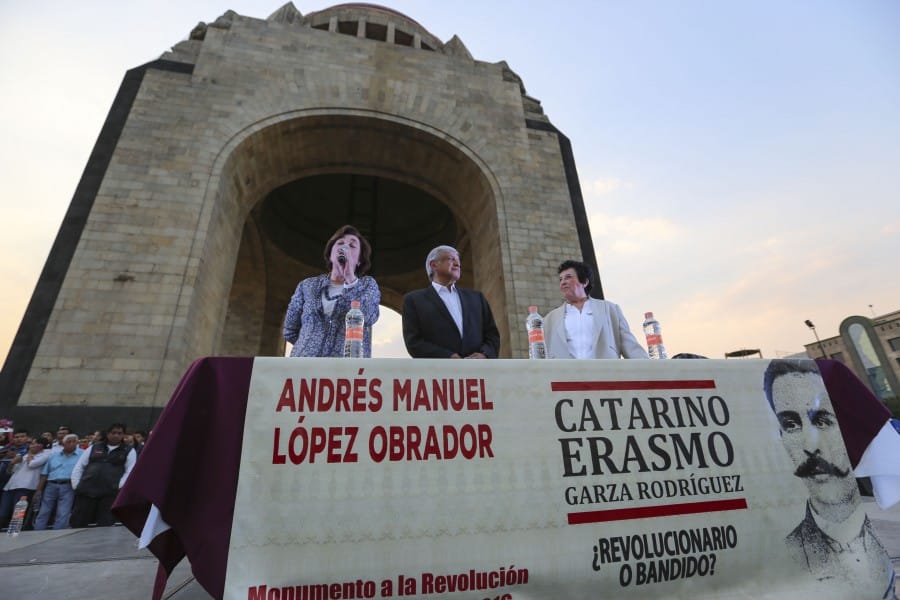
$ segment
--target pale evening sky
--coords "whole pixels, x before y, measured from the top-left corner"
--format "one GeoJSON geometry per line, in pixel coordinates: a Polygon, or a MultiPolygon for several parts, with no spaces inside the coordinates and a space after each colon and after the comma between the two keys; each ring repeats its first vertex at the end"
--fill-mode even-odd
{"type": "MultiPolygon", "coordinates": [[[[900,3],[891,0],[755,2],[603,0],[570,2],[397,0],[384,4],[413,18],[445,42],[457,33],[478,61],[507,61],[553,122],[572,142],[606,297],[620,304],[638,337],[643,313],[652,309],[660,320],[669,353],[692,352],[717,358],[738,348],[760,348],[766,358],[799,351],[814,339],[802,321],[812,319],[821,337],[834,336],[843,317],[886,313],[900,308],[900,98],[900,3]]],[[[280,0],[19,2],[0,0],[0,176],[4,217],[0,223],[0,355],[6,355],[53,240],[122,78],[128,69],[153,60],[186,36],[198,21],[211,22],[227,10],[264,19],[283,4],[280,0]]],[[[385,310],[376,331],[375,356],[404,356],[397,315],[385,310]]],[[[298,1],[294,5],[304,14],[328,7],[330,3],[298,1]]],[[[550,272],[546,283],[555,289],[556,273],[550,272]]]]}

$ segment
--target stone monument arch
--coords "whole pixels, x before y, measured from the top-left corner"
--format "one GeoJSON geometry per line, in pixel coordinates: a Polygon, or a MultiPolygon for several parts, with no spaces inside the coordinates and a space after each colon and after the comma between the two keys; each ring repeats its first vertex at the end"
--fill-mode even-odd
{"type": "MultiPolygon", "coordinates": [[[[224,218],[221,229],[209,236],[217,246],[239,256],[234,269],[227,260],[218,285],[231,287],[217,290],[212,296],[229,299],[227,319],[214,319],[225,324],[222,341],[216,346],[220,353],[246,355],[281,354],[281,329],[286,302],[298,280],[321,272],[324,241],[338,225],[346,221],[358,227],[373,245],[373,269],[382,290],[382,304],[400,312],[404,293],[425,285],[424,258],[429,250],[440,243],[454,243],[469,260],[461,283],[482,289],[492,305],[505,306],[505,290],[492,265],[503,264],[498,245],[492,242],[500,237],[498,214],[502,214],[500,187],[487,166],[461,142],[419,123],[372,111],[309,111],[283,114],[241,132],[223,155],[228,157],[213,170],[219,183],[210,186],[210,193],[218,195],[212,206],[234,206],[237,213],[224,218]],[[234,236],[232,223],[244,223],[242,236],[234,236]]],[[[221,333],[210,330],[213,340],[221,333]]]]}
{"type": "Polygon", "coordinates": [[[340,5],[303,16],[290,2],[264,20],[228,12],[210,25],[202,24],[159,59],[127,72],[68,210],[0,376],[0,411],[36,427],[67,423],[81,431],[115,419],[146,428],[156,419],[188,364],[206,355],[279,355],[284,348],[280,333],[284,311],[297,280],[322,271],[322,246],[333,231],[344,222],[356,225],[373,244],[373,273],[382,289],[382,304],[399,311],[404,293],[425,286],[424,259],[428,249],[443,242],[461,249],[464,286],[480,289],[490,302],[501,333],[501,357],[524,358],[528,352],[522,321],[531,303],[545,310],[559,303],[555,267],[562,259],[578,257],[594,265],[594,253],[570,145],[506,63],[476,61],[456,35],[445,44],[411,18],[369,3],[340,5]]]}

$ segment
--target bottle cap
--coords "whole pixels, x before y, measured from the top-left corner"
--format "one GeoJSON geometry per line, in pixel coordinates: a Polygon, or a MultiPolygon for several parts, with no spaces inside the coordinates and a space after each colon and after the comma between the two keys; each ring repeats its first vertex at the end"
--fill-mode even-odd
{"type": "Polygon", "coordinates": [[[360,301],[356,300],[352,300],[354,301],[351,301],[351,308],[356,309],[360,308],[360,301]]]}
{"type": "Polygon", "coordinates": [[[653,317],[653,313],[651,312],[645,312],[645,318],[651,318],[653,317]]]}
{"type": "Polygon", "coordinates": [[[533,306],[529,306],[528,309],[530,313],[535,312],[537,312],[537,306],[531,305],[533,306]]]}

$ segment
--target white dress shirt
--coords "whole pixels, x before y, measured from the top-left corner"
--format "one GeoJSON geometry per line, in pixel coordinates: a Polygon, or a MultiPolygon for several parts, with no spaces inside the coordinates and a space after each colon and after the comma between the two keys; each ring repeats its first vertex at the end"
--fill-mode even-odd
{"type": "Polygon", "coordinates": [[[446,306],[458,328],[461,338],[463,334],[463,319],[460,298],[454,283],[449,286],[444,286],[436,282],[432,281],[432,285],[437,292],[439,296],[446,306]]]}
{"type": "Polygon", "coordinates": [[[595,327],[592,308],[590,302],[585,302],[581,311],[570,304],[565,304],[565,315],[564,319],[568,348],[573,357],[577,359],[589,359],[594,357],[596,337],[595,327]]]}

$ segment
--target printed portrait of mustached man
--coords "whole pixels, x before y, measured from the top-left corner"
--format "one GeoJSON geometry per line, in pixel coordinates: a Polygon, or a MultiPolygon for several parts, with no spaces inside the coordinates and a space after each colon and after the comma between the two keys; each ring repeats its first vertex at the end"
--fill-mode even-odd
{"type": "Polygon", "coordinates": [[[764,392],[779,424],[781,440],[794,466],[794,475],[804,483],[809,493],[805,516],[799,525],[787,535],[785,542],[793,558],[819,581],[852,585],[858,597],[893,598],[894,572],[890,559],[874,533],[861,499],[858,486],[831,401],[814,360],[779,359],[770,361],[764,376],[764,392]]]}

